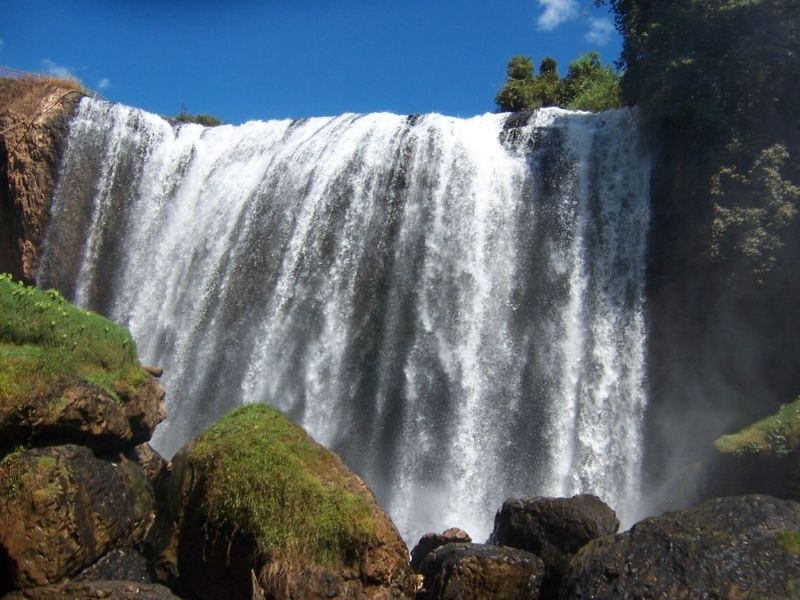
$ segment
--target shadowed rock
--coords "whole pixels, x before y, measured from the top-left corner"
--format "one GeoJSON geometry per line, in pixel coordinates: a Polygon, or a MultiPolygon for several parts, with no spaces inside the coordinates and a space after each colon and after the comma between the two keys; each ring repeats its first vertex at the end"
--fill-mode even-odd
{"type": "Polygon", "coordinates": [[[424,589],[417,597],[428,600],[479,600],[489,598],[518,599],[539,599],[545,571],[543,562],[540,558],[526,551],[511,548],[467,543],[449,543],[433,550],[422,563],[420,570],[424,578],[424,589]]]}
{"type": "Polygon", "coordinates": [[[433,550],[448,543],[468,543],[472,541],[471,537],[464,531],[458,528],[450,528],[441,533],[428,533],[422,536],[417,544],[411,552],[411,566],[414,571],[418,572],[424,560],[428,555],[433,550]]]}
{"type": "Polygon", "coordinates": [[[713,499],[691,508],[645,519],[626,532],[592,541],[577,553],[562,581],[560,598],[794,598],[800,591],[800,503],[754,495],[713,499]]]}

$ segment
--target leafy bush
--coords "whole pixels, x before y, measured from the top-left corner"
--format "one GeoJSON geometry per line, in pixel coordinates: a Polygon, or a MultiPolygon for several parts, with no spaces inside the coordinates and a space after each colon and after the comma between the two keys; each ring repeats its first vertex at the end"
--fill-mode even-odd
{"type": "Polygon", "coordinates": [[[533,62],[530,57],[516,56],[509,60],[507,68],[508,80],[496,96],[495,101],[499,111],[516,112],[550,106],[558,106],[578,110],[600,111],[622,106],[619,88],[619,76],[614,70],[600,63],[600,55],[596,52],[591,52],[578,58],[569,65],[568,76],[564,79],[559,79],[556,61],[548,56],[541,61],[538,76],[533,76],[533,62]]]}
{"type": "Polygon", "coordinates": [[[800,396],[794,402],[782,405],[776,414],[767,417],[743,429],[736,433],[722,436],[714,442],[715,447],[722,453],[738,455],[774,455],[783,456],[794,452],[800,445],[800,396]]]}

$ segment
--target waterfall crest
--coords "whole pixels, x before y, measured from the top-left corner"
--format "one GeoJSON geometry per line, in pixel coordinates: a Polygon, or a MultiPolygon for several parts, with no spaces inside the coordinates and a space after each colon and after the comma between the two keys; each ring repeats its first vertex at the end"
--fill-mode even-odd
{"type": "Polygon", "coordinates": [[[459,525],[479,540],[488,536],[494,511],[509,496],[598,494],[625,517],[637,502],[644,408],[644,271],[649,169],[633,113],[626,109],[593,115],[547,108],[514,125],[507,115],[491,114],[464,120],[436,115],[407,117],[377,114],[249,123],[239,126],[172,125],[154,114],[85,98],[72,122],[38,281],[130,327],[143,362],[163,366],[169,416],[156,433],[153,445],[168,456],[229,409],[241,403],[264,402],[283,410],[365,478],[411,544],[424,532],[459,525]]]}

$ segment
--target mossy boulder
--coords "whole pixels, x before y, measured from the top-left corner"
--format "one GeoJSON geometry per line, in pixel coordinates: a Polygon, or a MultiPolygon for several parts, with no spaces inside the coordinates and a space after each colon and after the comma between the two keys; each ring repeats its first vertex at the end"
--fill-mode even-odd
{"type": "Polygon", "coordinates": [[[265,594],[269,598],[405,597],[412,593],[412,578],[408,562],[408,551],[396,529],[363,481],[350,471],[338,457],[312,440],[304,431],[275,410],[263,405],[250,405],[236,409],[179,452],[171,462],[171,474],[163,481],[161,492],[167,510],[158,516],[159,526],[152,542],[158,557],[157,572],[181,594],[197,598],[251,598],[251,594],[265,594]]]}
{"type": "Polygon", "coordinates": [[[154,518],[154,501],[151,486],[138,466],[124,458],[114,462],[96,458],[89,448],[72,445],[21,450],[0,459],[0,592],[57,583],[76,574],[95,562],[109,550],[141,543],[154,518]]]}
{"type": "Polygon", "coordinates": [[[134,342],[126,330],[101,316],[78,308],[68,302],[55,290],[44,291],[13,282],[9,275],[0,275],[0,431],[0,444],[7,449],[19,443],[41,445],[63,443],[78,443],[100,450],[129,448],[149,440],[155,427],[165,416],[163,387],[137,361],[134,342]]]}

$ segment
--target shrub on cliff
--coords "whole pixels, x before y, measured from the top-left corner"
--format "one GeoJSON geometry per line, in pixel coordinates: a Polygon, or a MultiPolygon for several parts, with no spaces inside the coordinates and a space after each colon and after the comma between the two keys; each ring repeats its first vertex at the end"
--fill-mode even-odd
{"type": "Polygon", "coordinates": [[[714,445],[721,453],[739,456],[748,454],[766,456],[782,456],[790,454],[800,448],[800,396],[794,402],[780,406],[778,412],[763,419],[735,433],[722,436],[715,441],[714,445]]]}

